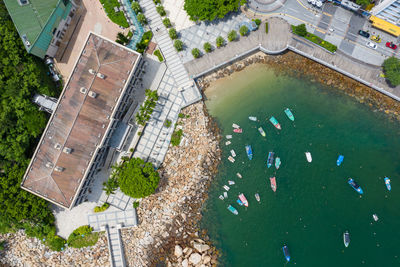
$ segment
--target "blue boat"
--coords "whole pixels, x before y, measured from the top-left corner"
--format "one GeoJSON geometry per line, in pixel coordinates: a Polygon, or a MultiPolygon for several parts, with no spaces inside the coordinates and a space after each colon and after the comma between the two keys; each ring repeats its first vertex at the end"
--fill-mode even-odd
{"type": "Polygon", "coordinates": [[[289,262],[291,257],[290,258],[290,254],[287,246],[285,244],[282,248],[283,253],[287,262],[289,262]]]}
{"type": "Polygon", "coordinates": [[[292,121],[294,121],[295,117],[294,119],[294,116],[289,108],[286,108],[284,111],[288,118],[292,121]]]}
{"type": "Polygon", "coordinates": [[[232,206],[230,205],[227,207],[229,211],[231,211],[234,215],[238,215],[238,211],[232,206]]]}
{"type": "Polygon", "coordinates": [[[250,161],[251,160],[252,160],[253,155],[251,146],[249,145],[247,145],[245,146],[247,155],[250,161]]]}
{"type": "Polygon", "coordinates": [[[276,119],[276,118],[272,116],[269,120],[270,120],[270,121],[277,129],[281,130],[281,127],[279,123],[276,119]]]}
{"type": "Polygon", "coordinates": [[[237,199],[237,203],[241,206],[243,206],[244,205],[242,201],[239,199],[237,199]]]}
{"type": "Polygon", "coordinates": [[[387,177],[384,178],[385,184],[386,186],[389,191],[391,191],[391,186],[390,179],[387,177]]]}
{"type": "Polygon", "coordinates": [[[339,155],[338,159],[337,160],[337,166],[340,166],[343,161],[344,157],[343,155],[339,155]]]}
{"type": "Polygon", "coordinates": [[[363,191],[359,185],[351,178],[348,179],[348,184],[356,191],[360,194],[363,194],[363,191]]]}
{"type": "Polygon", "coordinates": [[[269,152],[267,162],[267,167],[269,168],[273,165],[274,161],[274,152],[269,152]]]}

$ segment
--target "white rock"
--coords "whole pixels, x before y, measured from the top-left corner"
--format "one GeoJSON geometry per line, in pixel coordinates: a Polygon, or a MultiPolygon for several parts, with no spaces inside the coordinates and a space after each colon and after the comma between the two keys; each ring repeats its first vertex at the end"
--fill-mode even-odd
{"type": "Polygon", "coordinates": [[[211,257],[207,255],[207,257],[206,255],[203,259],[203,264],[207,264],[211,261],[211,257]]]}
{"type": "Polygon", "coordinates": [[[191,254],[189,258],[189,262],[195,265],[199,263],[201,260],[201,255],[197,253],[192,253],[194,254],[191,254]]]}
{"type": "Polygon", "coordinates": [[[182,262],[182,267],[188,267],[188,260],[186,259],[185,258],[182,262]]]}
{"type": "Polygon", "coordinates": [[[174,255],[179,258],[180,257],[184,254],[183,253],[182,249],[178,244],[177,246],[176,244],[175,249],[174,255]]]}
{"type": "Polygon", "coordinates": [[[208,245],[195,242],[193,245],[193,246],[197,251],[201,253],[208,250],[209,249],[211,248],[208,245]]]}

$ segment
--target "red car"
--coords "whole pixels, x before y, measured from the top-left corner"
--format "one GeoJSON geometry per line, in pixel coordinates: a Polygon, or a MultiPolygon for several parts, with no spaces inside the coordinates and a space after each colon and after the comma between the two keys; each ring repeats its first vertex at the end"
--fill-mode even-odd
{"type": "Polygon", "coordinates": [[[397,49],[397,45],[391,42],[386,42],[386,47],[388,47],[394,50],[397,49]]]}

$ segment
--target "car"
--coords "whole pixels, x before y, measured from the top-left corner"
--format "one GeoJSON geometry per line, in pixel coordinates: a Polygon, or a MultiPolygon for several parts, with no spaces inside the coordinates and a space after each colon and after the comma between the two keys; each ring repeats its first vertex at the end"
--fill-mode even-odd
{"type": "Polygon", "coordinates": [[[376,44],[372,42],[368,41],[366,44],[366,46],[372,49],[377,49],[377,44],[376,44]]]}
{"type": "Polygon", "coordinates": [[[394,50],[397,49],[397,45],[392,42],[386,42],[386,47],[388,47],[394,50]]]}
{"type": "Polygon", "coordinates": [[[376,43],[381,43],[382,39],[378,36],[372,35],[370,39],[373,41],[378,42],[376,43]]]}
{"type": "Polygon", "coordinates": [[[370,34],[369,33],[362,30],[359,30],[358,34],[359,32],[359,36],[360,35],[366,38],[369,38],[370,36],[370,34]]]}

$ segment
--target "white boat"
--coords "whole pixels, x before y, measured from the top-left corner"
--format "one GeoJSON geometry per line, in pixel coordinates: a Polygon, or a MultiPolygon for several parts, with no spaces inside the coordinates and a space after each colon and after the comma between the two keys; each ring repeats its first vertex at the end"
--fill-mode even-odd
{"type": "Polygon", "coordinates": [[[256,192],[255,197],[258,202],[260,202],[260,197],[258,193],[257,194],[256,192]]]}
{"type": "Polygon", "coordinates": [[[231,144],[231,141],[228,141],[226,142],[225,143],[226,146],[231,144]]]}
{"type": "Polygon", "coordinates": [[[242,175],[239,173],[235,174],[239,177],[237,178],[242,178],[242,175]]]}
{"type": "Polygon", "coordinates": [[[228,196],[227,192],[223,192],[224,199],[225,198],[229,197],[228,196]]]}
{"type": "Polygon", "coordinates": [[[232,137],[232,135],[226,135],[226,139],[231,139],[232,137]]]}
{"type": "Polygon", "coordinates": [[[229,180],[228,183],[230,185],[234,185],[236,183],[233,181],[229,180]]]}
{"type": "Polygon", "coordinates": [[[233,128],[238,129],[240,128],[240,126],[234,123],[232,125],[233,128]]]}
{"type": "Polygon", "coordinates": [[[253,121],[257,121],[257,117],[253,116],[249,116],[249,118],[248,116],[249,120],[253,121]]]}
{"type": "Polygon", "coordinates": [[[318,8],[322,7],[322,2],[320,1],[316,1],[316,5],[318,8]]]}
{"type": "Polygon", "coordinates": [[[312,157],[310,152],[305,152],[306,157],[308,162],[312,162],[312,157]]]}
{"type": "Polygon", "coordinates": [[[235,162],[235,159],[231,156],[230,157],[229,155],[228,160],[233,163],[235,162]]]}
{"type": "Polygon", "coordinates": [[[315,5],[317,3],[315,2],[317,1],[313,0],[311,2],[312,5],[315,5]]]}
{"type": "Polygon", "coordinates": [[[230,152],[232,156],[232,157],[236,157],[236,154],[234,150],[232,150],[234,149],[230,150],[230,152]]]}
{"type": "Polygon", "coordinates": [[[222,187],[227,191],[229,191],[230,190],[229,186],[225,185],[222,187]]]}
{"type": "Polygon", "coordinates": [[[377,215],[375,214],[373,214],[373,217],[374,221],[378,221],[379,219],[377,215]]]}
{"type": "Polygon", "coordinates": [[[219,195],[219,199],[224,200],[224,197],[221,195],[219,195]]]}

